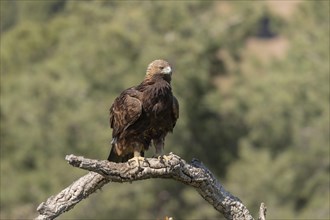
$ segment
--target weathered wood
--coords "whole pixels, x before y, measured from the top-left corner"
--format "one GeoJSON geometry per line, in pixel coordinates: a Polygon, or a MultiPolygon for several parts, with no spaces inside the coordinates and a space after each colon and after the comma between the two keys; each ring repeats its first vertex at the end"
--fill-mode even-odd
{"type": "Polygon", "coordinates": [[[266,216],[267,208],[264,203],[261,203],[259,210],[259,216],[258,220],[266,220],[266,216]]]}
{"type": "Polygon", "coordinates": [[[94,172],[90,172],[79,179],[63,190],[55,196],[52,196],[47,199],[47,201],[43,202],[38,206],[37,210],[40,215],[35,219],[53,219],[65,212],[71,209],[78,203],[83,199],[87,198],[91,194],[102,187],[104,185],[110,181],[105,178],[99,174],[94,172]]]}
{"type": "Polygon", "coordinates": [[[153,178],[164,178],[173,179],[182,182],[187,185],[194,187],[204,199],[218,211],[223,214],[226,219],[248,219],[253,219],[248,210],[240,200],[224,189],[224,187],[219,183],[215,177],[202,163],[197,160],[193,160],[190,164],[186,162],[177,155],[171,153],[162,159],[150,158],[146,158],[138,163],[132,160],[126,163],[115,163],[104,160],[97,160],[89,159],[79,156],[70,155],[66,156],[66,160],[73,166],[92,171],[79,179],[55,196],[48,198],[46,202],[41,203],[37,209],[40,215],[35,219],[53,219],[63,213],[71,209],[83,199],[87,197],[98,189],[109,182],[130,182],[153,178]]]}

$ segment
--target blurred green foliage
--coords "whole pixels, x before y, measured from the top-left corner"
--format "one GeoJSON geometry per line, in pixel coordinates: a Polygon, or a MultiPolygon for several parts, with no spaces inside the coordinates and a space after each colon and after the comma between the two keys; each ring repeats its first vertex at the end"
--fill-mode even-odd
{"type": "MultiPolygon", "coordinates": [[[[38,204],[67,186],[86,172],[70,167],[64,160],[65,155],[71,153],[92,158],[105,159],[110,149],[111,132],[108,125],[108,110],[113,100],[123,89],[138,84],[143,78],[147,64],[157,58],[167,59],[174,65],[173,89],[180,103],[180,117],[173,134],[167,137],[165,151],[172,151],[188,161],[196,157],[212,170],[232,193],[237,196],[256,214],[261,201],[266,202],[269,219],[279,218],[329,219],[329,172],[330,168],[329,155],[329,1],[303,1],[298,3],[289,17],[280,16],[269,2],[185,1],[83,1],[65,0],[37,1],[1,0],[1,180],[0,219],[18,219],[35,217],[38,204]],[[274,44],[277,39],[284,39],[288,46],[281,48],[282,56],[270,56],[264,46],[255,51],[248,46],[251,39],[264,45],[274,44]],[[269,22],[274,36],[267,38],[261,36],[265,17],[269,22]]],[[[157,179],[125,184],[110,184],[59,218],[94,219],[161,219],[165,216],[172,216],[176,219],[220,219],[220,215],[192,189],[174,181],[157,179]]],[[[147,155],[153,155],[152,148],[147,155]]]]}

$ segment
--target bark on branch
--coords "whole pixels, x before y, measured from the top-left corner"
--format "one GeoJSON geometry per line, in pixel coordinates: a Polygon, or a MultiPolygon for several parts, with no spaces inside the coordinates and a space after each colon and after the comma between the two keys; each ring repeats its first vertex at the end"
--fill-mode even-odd
{"type": "MultiPolygon", "coordinates": [[[[66,156],[66,160],[73,166],[92,171],[79,179],[55,196],[52,196],[38,206],[37,210],[40,215],[35,219],[53,219],[63,213],[71,209],[82,200],[109,182],[130,182],[152,178],[167,178],[176,180],[193,187],[199,192],[199,194],[227,219],[245,219],[249,220],[253,218],[247,209],[239,199],[224,189],[224,187],[219,183],[215,177],[202,163],[197,160],[193,160],[190,164],[186,162],[177,155],[170,153],[165,161],[154,158],[146,158],[145,161],[138,164],[134,161],[123,163],[115,163],[104,160],[97,160],[89,159],[79,156],[70,155],[66,156]]],[[[258,219],[265,219],[266,209],[262,203],[258,219]]]]}

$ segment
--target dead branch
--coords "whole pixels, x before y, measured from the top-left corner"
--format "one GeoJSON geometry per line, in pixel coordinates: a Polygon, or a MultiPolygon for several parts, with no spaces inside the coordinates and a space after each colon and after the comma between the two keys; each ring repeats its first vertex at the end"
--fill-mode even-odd
{"type": "MultiPolygon", "coordinates": [[[[244,219],[248,220],[253,219],[248,210],[239,199],[224,189],[224,187],[219,183],[215,177],[202,163],[197,160],[193,160],[190,164],[186,162],[177,155],[170,153],[167,157],[162,160],[154,158],[147,158],[138,164],[134,161],[123,163],[115,163],[104,160],[97,160],[89,159],[79,156],[70,155],[66,156],[66,160],[73,166],[92,171],[79,179],[55,196],[52,196],[38,206],[37,210],[40,215],[35,219],[53,219],[63,213],[71,209],[82,200],[109,182],[130,182],[152,178],[164,178],[173,179],[195,188],[204,199],[208,202],[218,211],[223,214],[226,219],[244,219]]],[[[259,219],[265,219],[265,211],[259,212],[259,219]]]]}
{"type": "Polygon", "coordinates": [[[263,202],[262,202],[259,209],[259,216],[258,220],[266,220],[266,216],[267,208],[263,202]]]}

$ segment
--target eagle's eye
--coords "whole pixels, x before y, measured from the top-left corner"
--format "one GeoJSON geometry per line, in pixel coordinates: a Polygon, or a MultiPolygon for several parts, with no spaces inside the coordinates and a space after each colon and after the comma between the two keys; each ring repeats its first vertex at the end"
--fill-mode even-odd
{"type": "Polygon", "coordinates": [[[159,66],[159,69],[163,70],[164,68],[164,66],[159,66]]]}

